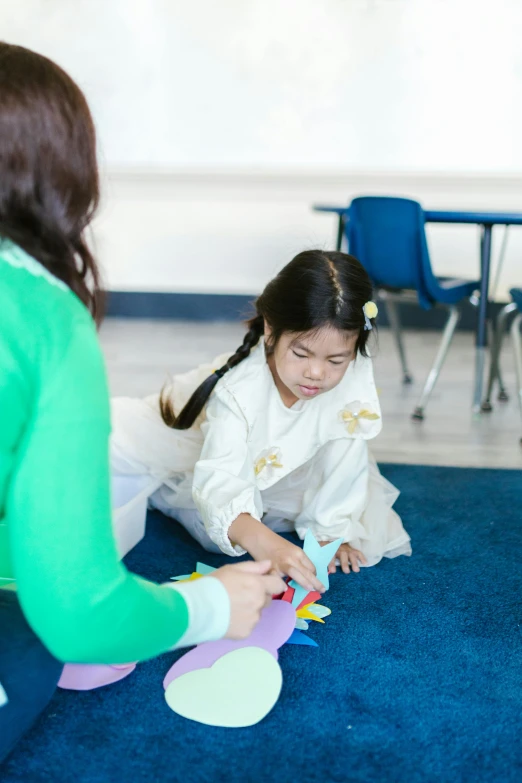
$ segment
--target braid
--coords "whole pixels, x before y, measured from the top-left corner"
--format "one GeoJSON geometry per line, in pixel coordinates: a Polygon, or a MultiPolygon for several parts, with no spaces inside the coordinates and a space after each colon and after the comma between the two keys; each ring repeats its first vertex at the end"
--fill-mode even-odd
{"type": "Polygon", "coordinates": [[[336,299],[335,306],[336,315],[339,315],[340,312],[344,303],[344,293],[341,284],[340,284],[338,272],[332,260],[326,257],[326,259],[329,269],[331,280],[335,291],[335,295],[336,299]]]}
{"type": "Polygon", "coordinates": [[[259,341],[264,329],[264,321],[262,316],[258,316],[249,322],[249,329],[244,338],[243,342],[232,356],[228,360],[224,366],[215,372],[220,379],[229,370],[236,366],[242,361],[248,357],[252,349],[259,341]]]}
{"type": "Polygon", "coordinates": [[[249,328],[241,345],[225,364],[206,379],[194,392],[177,417],[175,413],[172,402],[165,394],[164,388],[160,395],[160,410],[163,421],[170,427],[176,429],[188,429],[192,426],[204,407],[217,383],[227,372],[249,356],[252,349],[259,341],[264,331],[264,320],[262,314],[248,321],[249,328]]]}

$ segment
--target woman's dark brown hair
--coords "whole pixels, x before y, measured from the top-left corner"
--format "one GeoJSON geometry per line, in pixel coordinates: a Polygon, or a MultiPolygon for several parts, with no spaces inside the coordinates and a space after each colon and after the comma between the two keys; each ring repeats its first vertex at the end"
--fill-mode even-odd
{"type": "Polygon", "coordinates": [[[167,425],[176,429],[189,429],[199,415],[220,378],[247,357],[263,335],[265,322],[271,327],[271,343],[266,346],[268,354],[272,351],[284,332],[299,334],[329,327],[357,334],[355,352],[367,357],[367,343],[369,334],[363,310],[364,306],[372,297],[372,284],[365,269],[355,257],[341,252],[327,252],[320,250],[309,250],[298,254],[266,287],[255,303],[256,315],[247,324],[248,330],[241,345],[225,364],[211,375],[197,388],[177,417],[171,401],[163,391],[160,397],[160,407],[162,418],[167,425]]]}
{"type": "Polygon", "coordinates": [[[100,286],[97,266],[85,240],[84,233],[93,216],[99,202],[99,184],[96,157],[96,141],[94,125],[86,100],[81,90],[63,70],[49,59],[22,47],[0,42],[0,238],[11,240],[36,259],[54,275],[65,283],[90,310],[94,318],[100,319],[100,286]]]}

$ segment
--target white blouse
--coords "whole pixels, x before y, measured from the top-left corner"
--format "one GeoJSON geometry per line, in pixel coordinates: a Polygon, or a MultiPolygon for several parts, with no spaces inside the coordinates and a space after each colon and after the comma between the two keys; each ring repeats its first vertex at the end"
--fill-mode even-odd
{"type": "Polygon", "coordinates": [[[367,501],[368,471],[367,440],[375,437],[381,431],[381,412],[374,381],[371,359],[359,356],[349,366],[342,381],[332,390],[308,401],[299,401],[289,409],[284,405],[267,363],[262,341],[244,361],[227,373],[218,383],[206,407],[206,419],[200,424],[204,440],[200,457],[194,468],[193,500],[202,517],[210,537],[226,554],[239,555],[245,551],[229,542],[228,529],[240,513],[248,513],[260,522],[272,490],[287,488],[289,492],[305,478],[306,484],[295,520],[296,531],[303,538],[309,528],[320,541],[342,537],[344,542],[357,538],[362,529],[359,521],[367,501]],[[311,474],[304,466],[313,467],[311,474]]]}

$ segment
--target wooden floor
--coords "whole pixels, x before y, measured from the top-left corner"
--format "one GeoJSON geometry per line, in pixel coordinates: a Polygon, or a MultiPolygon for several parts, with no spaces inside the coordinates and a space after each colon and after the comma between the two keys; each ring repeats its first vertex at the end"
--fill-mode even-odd
{"type": "MultiPolygon", "coordinates": [[[[440,334],[433,332],[410,332],[405,335],[408,358],[415,382],[411,387],[402,387],[398,361],[390,332],[381,329],[378,346],[374,353],[375,372],[383,413],[384,426],[381,435],[372,442],[372,450],[379,461],[419,464],[517,468],[522,467],[522,448],[519,443],[522,426],[516,403],[513,359],[508,339],[503,354],[503,365],[505,381],[511,396],[509,403],[495,403],[493,413],[474,417],[471,412],[472,384],[474,363],[473,334],[458,333],[429,405],[425,422],[412,422],[410,415],[434,356],[440,334]]],[[[224,352],[233,350],[242,340],[243,328],[238,324],[112,319],[106,319],[101,331],[101,338],[107,361],[111,391],[112,395],[141,396],[159,389],[170,374],[187,370],[224,352]]]]}

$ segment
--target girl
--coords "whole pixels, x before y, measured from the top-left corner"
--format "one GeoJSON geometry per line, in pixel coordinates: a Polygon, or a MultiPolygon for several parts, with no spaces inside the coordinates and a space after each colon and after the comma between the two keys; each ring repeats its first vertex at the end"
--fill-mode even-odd
{"type": "Polygon", "coordinates": [[[371,298],[371,283],[364,269],[354,257],[342,253],[313,250],[300,253],[270,282],[255,303],[256,311],[241,346],[233,354],[174,379],[171,389],[142,401],[123,398],[113,400],[112,469],[119,474],[149,474],[151,482],[151,505],[179,520],[206,549],[234,556],[249,552],[255,560],[270,559],[278,573],[289,576],[308,589],[322,589],[311,563],[301,549],[277,534],[295,529],[301,539],[309,528],[320,542],[344,540],[329,568],[335,572],[337,560],[344,573],[377,563],[381,558],[411,553],[409,538],[392,506],[399,493],[382,477],[368,453],[367,442],[381,430],[381,415],[367,344],[377,309],[371,298]]]}
{"type": "Polygon", "coordinates": [[[265,575],[271,563],[246,563],[223,569],[194,583],[178,586],[153,584],[131,574],[120,564],[112,532],[109,484],[109,403],[104,368],[92,315],[98,314],[98,272],[83,235],[99,199],[94,127],[84,96],[74,82],[51,61],[30,51],[0,42],[0,589],[0,763],[50,700],[65,661],[81,663],[123,663],[150,657],[177,647],[226,636],[247,637],[258,619],[261,607],[285,586],[279,578],[265,575]]]}

